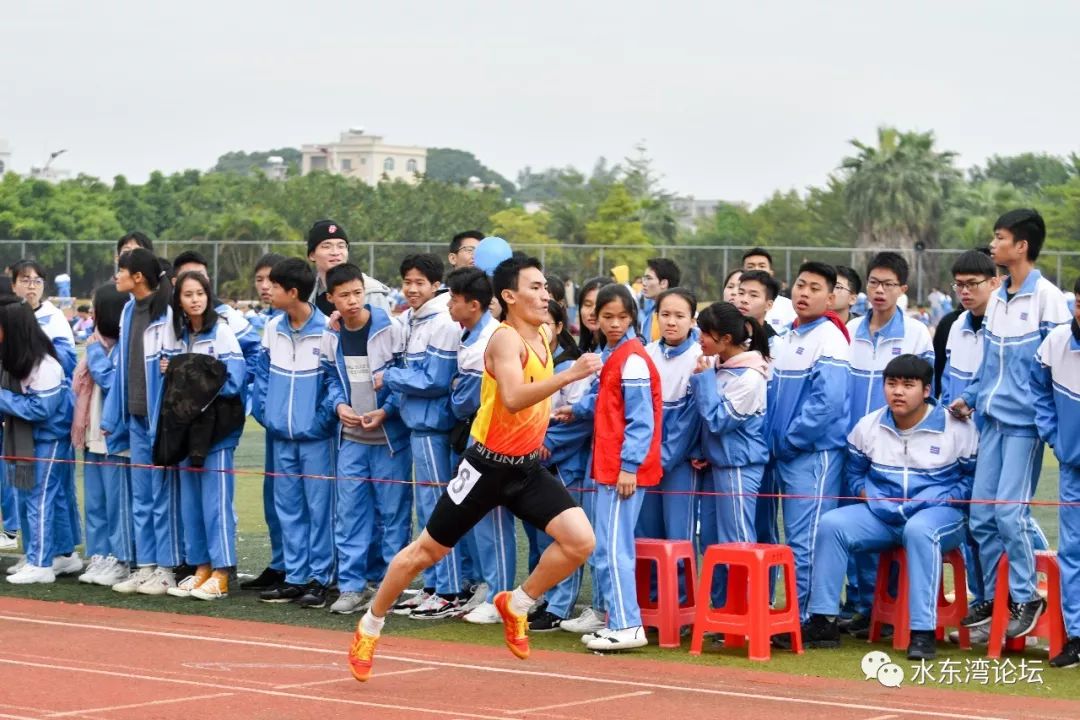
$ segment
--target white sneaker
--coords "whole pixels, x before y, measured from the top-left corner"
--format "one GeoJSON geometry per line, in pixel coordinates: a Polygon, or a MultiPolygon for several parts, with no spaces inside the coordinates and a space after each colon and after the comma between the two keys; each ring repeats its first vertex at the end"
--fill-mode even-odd
{"type": "Polygon", "coordinates": [[[565,631],[580,635],[594,633],[606,627],[606,620],[603,614],[599,613],[590,606],[585,609],[577,618],[569,619],[564,621],[560,624],[560,628],[565,631]]]}
{"type": "Polygon", "coordinates": [[[475,624],[495,624],[501,622],[501,617],[497,609],[493,603],[485,602],[476,607],[465,615],[463,619],[467,622],[475,624]]]}
{"type": "Polygon", "coordinates": [[[610,631],[602,635],[595,637],[586,644],[587,649],[597,651],[607,651],[631,649],[642,647],[648,644],[644,628],[639,626],[614,631],[610,631]]]}
{"type": "Polygon", "coordinates": [[[94,584],[96,576],[100,573],[105,563],[106,557],[96,554],[91,557],[89,563],[84,572],[78,578],[79,583],[94,584]]]}
{"type": "Polygon", "coordinates": [[[22,555],[16,563],[6,569],[5,573],[8,575],[13,575],[20,571],[26,566],[27,562],[26,556],[22,555]]]}
{"type": "Polygon", "coordinates": [[[190,597],[192,591],[208,578],[199,578],[194,574],[186,577],[179,583],[166,588],[166,594],[173,597],[185,598],[190,597]]]}
{"type": "Polygon", "coordinates": [[[598,638],[604,637],[612,631],[605,627],[593,632],[583,634],[579,639],[582,644],[587,646],[587,644],[598,638]]]}
{"type": "Polygon", "coordinates": [[[18,546],[18,541],[17,536],[10,535],[5,531],[0,531],[0,551],[7,550],[15,550],[18,546]]]}
{"type": "Polygon", "coordinates": [[[125,579],[112,586],[112,590],[124,594],[132,594],[136,592],[141,584],[149,579],[154,573],[156,566],[151,565],[147,566],[138,567],[134,573],[130,573],[125,579]]]}
{"type": "Polygon", "coordinates": [[[474,591],[470,598],[461,608],[462,613],[466,614],[476,609],[482,605],[487,604],[487,599],[490,589],[489,584],[482,582],[475,586],[474,591]]]}
{"type": "Polygon", "coordinates": [[[126,564],[121,562],[115,557],[110,555],[104,561],[101,568],[94,578],[93,582],[98,585],[103,586],[112,586],[122,582],[129,577],[130,572],[126,564]]]}
{"type": "Polygon", "coordinates": [[[191,597],[198,600],[211,601],[227,598],[228,596],[227,586],[222,585],[224,581],[216,575],[210,575],[212,576],[191,591],[191,597]]]}
{"type": "Polygon", "coordinates": [[[51,583],[55,582],[56,576],[51,567],[43,567],[27,564],[17,573],[10,575],[6,578],[7,582],[13,584],[24,584],[51,583]]]}
{"type": "Polygon", "coordinates": [[[74,552],[69,555],[61,555],[55,556],[52,562],[52,571],[58,576],[73,574],[82,572],[84,565],[82,560],[78,552],[74,552]]]}
{"type": "Polygon", "coordinates": [[[396,615],[408,616],[416,609],[425,603],[431,596],[422,590],[406,597],[392,607],[391,612],[396,615]]]}
{"type": "Polygon", "coordinates": [[[165,595],[169,589],[177,587],[173,569],[165,568],[159,566],[153,571],[149,577],[138,586],[136,592],[140,594],[155,596],[161,596],[165,595]]]}
{"type": "Polygon", "coordinates": [[[365,599],[363,591],[347,591],[341,593],[338,599],[330,606],[330,613],[348,615],[360,611],[366,610],[370,602],[370,597],[365,599]]]}

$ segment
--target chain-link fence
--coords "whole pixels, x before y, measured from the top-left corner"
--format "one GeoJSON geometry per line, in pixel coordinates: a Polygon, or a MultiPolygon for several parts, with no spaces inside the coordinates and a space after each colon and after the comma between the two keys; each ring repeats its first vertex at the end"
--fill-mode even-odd
{"type": "MultiPolygon", "coordinates": [[[[559,244],[539,245],[516,244],[514,248],[539,257],[548,271],[578,284],[595,275],[608,276],[613,266],[627,264],[631,281],[643,272],[646,258],[660,256],[674,260],[683,271],[683,284],[696,290],[703,302],[720,297],[723,280],[728,271],[740,266],[744,246],[611,246],[559,244]]],[[[63,272],[71,277],[73,296],[88,298],[95,287],[111,280],[115,262],[116,241],[0,240],[0,261],[5,267],[22,258],[34,258],[44,267],[49,284],[46,293],[57,293],[52,279],[63,272]]],[[[259,256],[270,251],[303,258],[306,249],[302,242],[246,241],[205,241],[159,242],[154,249],[162,256],[171,258],[191,249],[205,255],[219,296],[248,299],[252,296],[251,271],[259,256]]],[[[444,258],[448,249],[444,240],[426,243],[352,242],[349,258],[374,277],[395,286],[400,260],[410,252],[432,252],[444,258]]],[[[777,278],[789,282],[804,261],[815,260],[852,266],[863,276],[870,254],[887,248],[804,247],[769,247],[777,278]]],[[[923,252],[903,251],[912,267],[908,294],[920,303],[934,287],[945,290],[951,282],[950,267],[962,250],[933,249],[923,252]]],[[[1080,273],[1080,252],[1043,251],[1037,265],[1045,276],[1068,291],[1080,273]]]]}

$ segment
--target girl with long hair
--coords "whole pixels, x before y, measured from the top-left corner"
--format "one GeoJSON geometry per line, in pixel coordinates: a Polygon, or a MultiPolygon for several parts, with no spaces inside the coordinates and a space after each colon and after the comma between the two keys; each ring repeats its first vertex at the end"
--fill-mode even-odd
{"type": "Polygon", "coordinates": [[[598,326],[596,316],[596,299],[599,289],[613,282],[608,278],[602,277],[594,277],[583,284],[577,294],[577,303],[579,322],[579,348],[582,353],[592,352],[597,349],[599,340],[597,336],[598,326]]]}
{"type": "MultiPolygon", "coordinates": [[[[58,547],[58,535],[76,533],[79,529],[67,527],[70,519],[65,497],[71,492],[73,452],[70,440],[72,409],[70,387],[52,342],[40,326],[31,306],[8,296],[0,307],[0,415],[4,416],[3,453],[8,459],[8,481],[15,487],[25,557],[6,578],[12,584],[50,583],[55,581],[54,559],[72,552],[74,547],[58,547]]],[[[61,536],[60,543],[69,541],[61,536]]]]}
{"type": "Polygon", "coordinates": [[[160,361],[173,333],[170,305],[171,287],[167,272],[153,253],[143,248],[136,248],[120,255],[115,280],[116,291],[132,296],[122,311],[116,354],[114,385],[106,397],[102,422],[109,454],[131,453],[132,506],[136,569],[128,578],[112,586],[116,592],[163,595],[176,584],[173,570],[180,562],[180,543],[178,479],[174,471],[153,467],[153,449],[158,423],[163,386],[160,361]]]}

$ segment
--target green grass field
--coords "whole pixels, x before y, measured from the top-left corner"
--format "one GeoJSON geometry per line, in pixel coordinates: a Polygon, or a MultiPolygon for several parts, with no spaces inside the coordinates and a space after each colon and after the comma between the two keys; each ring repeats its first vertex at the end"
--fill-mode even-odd
{"type": "MultiPolygon", "coordinates": [[[[211,615],[219,617],[301,625],[341,630],[343,644],[357,617],[332,615],[326,610],[304,610],[291,606],[259,604],[255,593],[235,592],[226,600],[213,603],[141,596],[123,596],[101,587],[81,585],[73,578],[64,578],[49,586],[14,586],[0,581],[0,595],[162,612],[211,615]]],[[[654,645],[626,655],[642,658],[709,665],[719,668],[736,667],[806,676],[860,679],[859,662],[870,647],[864,642],[848,638],[839,650],[809,650],[801,658],[778,650],[767,664],[748,662],[744,650],[709,648],[698,658],[688,654],[689,640],[685,640],[681,649],[662,650],[654,645]]],[[[242,573],[258,573],[265,565],[270,551],[262,514],[261,472],[263,460],[263,429],[250,421],[236,457],[237,470],[253,472],[237,477],[236,508],[240,519],[238,544],[239,568],[242,573]]],[[[502,644],[502,626],[474,626],[459,620],[419,621],[393,617],[388,622],[389,634],[498,646],[502,644]]],[[[1080,697],[1080,671],[1051,671],[1046,665],[1046,651],[1026,651],[1023,658],[1043,661],[1042,684],[982,685],[954,685],[967,690],[1070,699],[1080,697]]],[[[562,632],[532,635],[534,648],[580,653],[584,651],[576,636],[562,632]]],[[[1057,500],[1057,464],[1048,452],[1037,497],[1041,500],[1057,500]]],[[[1036,506],[1033,511],[1054,548],[1057,544],[1057,511],[1055,507],[1036,506]]],[[[946,658],[963,663],[985,656],[978,648],[966,653],[944,643],[939,646],[938,662],[946,658]]],[[[525,567],[524,550],[527,546],[523,534],[519,538],[519,570],[525,567]]],[[[910,663],[894,656],[911,678],[910,663]]],[[[891,646],[883,644],[873,646],[891,654],[891,646]]],[[[586,582],[582,599],[587,599],[590,588],[586,582]]],[[[3,566],[14,560],[14,554],[8,554],[3,566]]]]}

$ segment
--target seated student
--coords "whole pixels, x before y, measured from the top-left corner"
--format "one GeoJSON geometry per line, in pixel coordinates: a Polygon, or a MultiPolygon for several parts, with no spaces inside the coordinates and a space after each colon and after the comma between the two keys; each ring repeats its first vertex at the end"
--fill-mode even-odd
{"type": "Polygon", "coordinates": [[[320,345],[323,385],[340,422],[336,490],[334,538],[338,561],[338,585],[341,595],[330,609],[337,614],[349,614],[366,609],[382,576],[368,562],[372,553],[388,562],[409,542],[413,494],[407,482],[412,463],[407,430],[400,419],[398,409],[388,388],[375,389],[374,375],[393,365],[402,329],[382,310],[365,303],[363,274],[357,266],[347,263],[330,268],[326,276],[327,296],[340,316],[339,330],[327,329],[320,345]],[[376,520],[382,521],[383,533],[376,534],[376,520]]]}
{"type": "Polygon", "coordinates": [[[834,304],[833,289],[836,279],[834,267],[818,262],[808,262],[801,266],[792,291],[792,298],[797,317],[793,328],[777,340],[768,391],[766,435],[771,451],[771,466],[781,490],[785,540],[794,553],[799,607],[804,616],[812,578],[816,564],[813,533],[821,514],[835,507],[841,487],[844,435],[848,424],[847,379],[849,368],[850,349],[841,327],[825,315],[834,304]]]}
{"type": "Polygon", "coordinates": [[[836,617],[849,555],[854,552],[876,552],[902,546],[907,553],[911,639],[907,655],[909,660],[934,659],[937,602],[943,554],[957,547],[964,541],[966,518],[964,502],[970,499],[978,441],[974,425],[956,419],[932,399],[933,366],[925,359],[906,353],[891,360],[883,372],[887,405],[860,419],[849,435],[846,479],[853,493],[867,500],[832,510],[821,517],[815,540],[816,567],[808,607],[810,617],[801,634],[808,647],[838,647],[840,638],[836,617]]]}
{"type": "Polygon", "coordinates": [[[72,550],[67,547],[58,547],[60,527],[65,519],[57,516],[68,512],[63,497],[70,483],[74,458],[70,434],[72,405],[68,382],[56,355],[56,349],[39,325],[29,304],[7,296],[0,307],[0,412],[4,417],[3,455],[23,459],[9,462],[8,479],[17,492],[24,558],[6,578],[12,584],[51,583],[55,581],[54,558],[72,550]]]}
{"type": "MultiPolygon", "coordinates": [[[[1059,544],[1058,559],[1061,571],[1061,601],[1068,640],[1061,652],[1049,660],[1052,667],[1067,668],[1080,666],[1080,443],[1076,439],[1080,429],[1080,310],[1074,303],[1072,323],[1058,327],[1051,331],[1038,349],[1032,372],[1030,388],[1035,410],[1035,421],[1041,438],[1052,447],[1060,468],[1059,544]]],[[[1073,290],[1080,295],[1080,279],[1073,290]]]]}
{"type": "MultiPolygon", "coordinates": [[[[191,459],[184,459],[180,466],[180,505],[186,563],[196,567],[195,572],[167,591],[168,595],[210,601],[227,597],[230,568],[236,565],[236,538],[234,454],[242,431],[241,427],[209,446],[202,469],[192,467],[191,459]]],[[[179,274],[172,300],[173,336],[162,362],[162,372],[168,367],[169,357],[186,353],[212,356],[225,365],[227,377],[218,394],[222,398],[235,398],[238,404],[245,388],[247,369],[239,342],[224,316],[214,307],[212,288],[205,274],[197,270],[188,270],[179,274]]],[[[162,414],[172,410],[164,400],[162,414]]]]}
{"type": "Polygon", "coordinates": [[[75,406],[71,439],[76,450],[84,450],[84,469],[85,549],[92,560],[78,581],[110,587],[128,578],[130,565],[134,560],[129,459],[131,451],[109,454],[101,427],[105,398],[112,389],[115,372],[113,362],[120,331],[120,318],[129,297],[109,284],[98,288],[94,295],[93,304],[96,327],[86,342],[85,356],[76,369],[73,382],[75,406]]]}
{"type": "Polygon", "coordinates": [[[277,263],[271,271],[272,303],[284,313],[267,322],[253,388],[253,415],[273,438],[275,478],[274,486],[275,504],[282,526],[286,576],[283,584],[260,593],[260,601],[271,603],[295,602],[302,608],[324,608],[333,567],[333,485],[325,479],[333,472],[332,437],[336,424],[329,397],[321,392],[320,349],[327,318],[308,301],[316,278],[307,263],[293,257],[277,263]]]}

